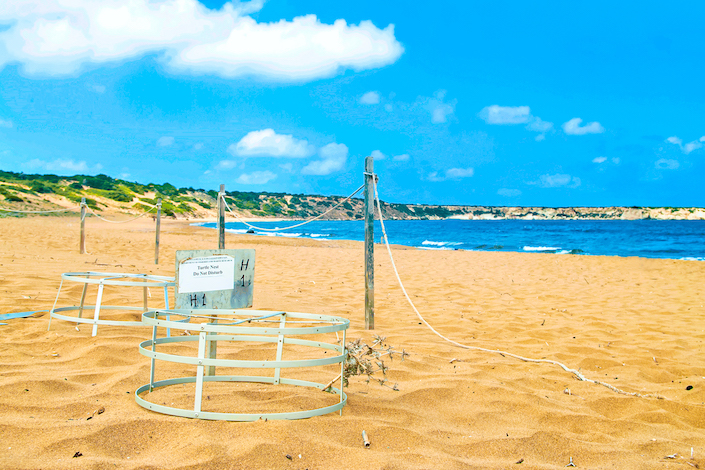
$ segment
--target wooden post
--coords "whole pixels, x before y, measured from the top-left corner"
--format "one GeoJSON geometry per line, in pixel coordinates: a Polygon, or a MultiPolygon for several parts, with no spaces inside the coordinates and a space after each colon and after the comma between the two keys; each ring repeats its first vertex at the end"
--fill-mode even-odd
{"type": "Polygon", "coordinates": [[[155,264],[158,264],[159,260],[160,227],[161,209],[162,201],[160,197],[157,202],[157,207],[156,226],[155,233],[156,231],[155,250],[155,264]]]}
{"type": "Polygon", "coordinates": [[[85,197],[82,197],[80,205],[81,209],[80,235],[80,254],[85,254],[86,250],[85,249],[85,228],[86,206],[85,197]]]}
{"type": "Polygon", "coordinates": [[[370,330],[374,329],[374,224],[374,192],[373,179],[374,175],[373,166],[373,157],[368,155],[365,159],[364,215],[365,213],[365,329],[370,330]]]}
{"type": "Polygon", "coordinates": [[[225,206],[223,202],[223,199],[225,195],[225,185],[221,183],[220,187],[220,191],[218,194],[217,209],[218,207],[218,223],[219,239],[218,246],[220,250],[225,248],[225,206]]]}

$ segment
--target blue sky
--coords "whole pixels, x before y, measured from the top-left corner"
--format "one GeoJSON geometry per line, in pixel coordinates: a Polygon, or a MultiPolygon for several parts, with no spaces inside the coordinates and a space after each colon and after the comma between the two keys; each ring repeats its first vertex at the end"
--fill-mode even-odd
{"type": "Polygon", "coordinates": [[[704,206],[705,160],[705,53],[704,2],[617,2],[453,2],[363,1],[350,2],[269,0],[238,3],[137,0],[0,0],[0,169],[27,173],[104,174],[133,181],[212,189],[224,182],[229,190],[347,195],[362,182],[363,157],[373,154],[382,198],[393,203],[571,206],[576,205],[704,206]]]}

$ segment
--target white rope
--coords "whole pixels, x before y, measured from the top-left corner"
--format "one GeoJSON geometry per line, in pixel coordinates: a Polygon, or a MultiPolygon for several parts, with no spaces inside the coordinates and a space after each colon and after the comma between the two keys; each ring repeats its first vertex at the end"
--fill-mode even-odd
{"type": "Polygon", "coordinates": [[[123,221],[116,221],[107,219],[99,215],[93,211],[90,207],[86,205],[86,206],[91,213],[98,218],[106,222],[119,224],[120,223],[125,223],[133,221],[145,216],[150,213],[156,209],[156,207],[152,207],[150,210],[145,212],[134,218],[123,221]]]}
{"type": "Polygon", "coordinates": [[[272,229],[268,228],[263,228],[252,225],[245,221],[232,211],[224,197],[225,196],[221,197],[222,200],[229,212],[237,219],[244,224],[250,228],[259,230],[272,232],[277,231],[287,230],[295,228],[302,226],[319,219],[326,215],[348,200],[350,199],[364,188],[364,184],[363,184],[347,197],[325,212],[311,219],[309,219],[299,224],[282,228],[276,228],[272,229]]]}
{"type": "Polygon", "coordinates": [[[29,211],[17,210],[13,210],[2,208],[0,208],[0,211],[18,213],[28,213],[26,214],[35,213],[53,213],[64,212],[74,210],[72,209],[51,210],[45,211],[29,211]]]}
{"type": "Polygon", "coordinates": [[[410,298],[402,282],[394,261],[388,239],[382,215],[381,207],[375,178],[372,178],[374,189],[374,195],[378,210],[380,223],[384,236],[384,240],[391,262],[391,264],[402,291],[408,302],[420,320],[435,334],[444,340],[460,348],[500,354],[500,355],[512,357],[525,362],[553,364],[572,374],[580,380],[604,386],[617,393],[631,396],[642,397],[651,397],[655,395],[644,395],[634,392],[627,392],[617,388],[607,383],[587,378],[577,370],[570,368],[559,362],[546,359],[536,359],[528,358],[514,354],[499,350],[489,349],[461,344],[444,336],[433,328],[422,316],[410,298]]]}

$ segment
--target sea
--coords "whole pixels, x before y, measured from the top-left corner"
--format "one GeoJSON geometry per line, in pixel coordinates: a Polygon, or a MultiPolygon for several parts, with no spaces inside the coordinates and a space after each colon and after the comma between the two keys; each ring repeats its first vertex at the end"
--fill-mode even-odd
{"type": "MultiPolygon", "coordinates": [[[[466,220],[448,219],[444,220],[395,220],[385,221],[389,243],[430,250],[508,251],[513,252],[551,253],[566,255],[600,255],[630,257],[660,258],[705,261],[705,220],[466,220]]],[[[274,231],[254,230],[254,235],[273,237],[287,237],[326,240],[364,240],[364,221],[313,221],[298,228],[286,229],[301,222],[293,221],[257,222],[252,225],[274,231]]],[[[226,222],[227,232],[244,234],[250,229],[242,222],[226,222]]],[[[376,244],[382,242],[382,232],[379,222],[375,221],[374,231],[376,244]]],[[[215,229],[216,223],[196,224],[215,229]]]]}

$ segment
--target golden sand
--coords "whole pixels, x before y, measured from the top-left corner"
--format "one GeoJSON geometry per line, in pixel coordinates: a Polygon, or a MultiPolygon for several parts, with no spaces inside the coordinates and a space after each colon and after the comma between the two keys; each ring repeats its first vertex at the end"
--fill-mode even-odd
{"type": "MultiPolygon", "coordinates": [[[[460,343],[562,362],[587,376],[630,392],[659,395],[660,399],[625,396],[598,385],[579,381],[555,365],[524,363],[499,354],[462,350],[440,339],[422,325],[402,295],[383,246],[376,246],[376,330],[364,331],[363,251],[359,242],[267,238],[227,234],[227,248],[256,248],[254,307],[349,317],[348,340],[359,338],[371,343],[373,334],[384,336],[389,344],[411,354],[404,360],[387,361],[389,384],[397,384],[398,392],[357,375],[350,380],[348,404],[342,412],[297,421],[217,422],[179,418],[149,411],[135,404],[134,390],[149,381],[149,360],[138,353],[138,343],[150,337],[150,329],[101,326],[97,337],[90,337],[90,327],[54,320],[48,332],[49,313],[6,321],[0,332],[0,469],[134,468],[421,469],[560,469],[573,462],[577,468],[652,469],[705,467],[705,262],[591,256],[394,249],[395,260],[409,294],[425,318],[443,334],[460,343]],[[372,444],[364,448],[363,429],[372,444]]],[[[175,250],[217,248],[217,232],[172,221],[162,222],[160,265],[154,265],[154,223],[148,218],[120,225],[88,220],[87,255],[78,254],[78,219],[44,217],[0,220],[0,313],[51,308],[63,272],[100,271],[173,275],[175,250]]],[[[239,411],[237,407],[280,402],[300,410],[323,405],[324,392],[256,386],[246,393],[249,401],[223,387],[212,389],[220,411],[239,411]]],[[[135,304],[133,292],[106,289],[106,304],[135,304]]],[[[159,399],[180,401],[178,388],[159,399]]],[[[67,299],[80,293],[80,285],[66,290],[67,299]]]]}

